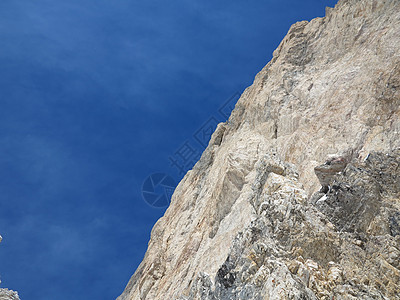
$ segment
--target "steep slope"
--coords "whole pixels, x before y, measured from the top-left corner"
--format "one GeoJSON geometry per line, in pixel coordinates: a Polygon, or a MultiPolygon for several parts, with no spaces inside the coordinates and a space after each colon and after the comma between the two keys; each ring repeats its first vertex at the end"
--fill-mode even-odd
{"type": "Polygon", "coordinates": [[[118,300],[145,299],[334,299],[368,298],[377,299],[396,299],[400,276],[400,231],[399,158],[400,138],[400,2],[396,0],[341,0],[334,9],[327,9],[325,17],[294,24],[275,52],[272,59],[256,77],[254,83],[241,96],[228,122],[219,125],[201,159],[179,184],[166,213],[154,226],[146,255],[118,300]]]}

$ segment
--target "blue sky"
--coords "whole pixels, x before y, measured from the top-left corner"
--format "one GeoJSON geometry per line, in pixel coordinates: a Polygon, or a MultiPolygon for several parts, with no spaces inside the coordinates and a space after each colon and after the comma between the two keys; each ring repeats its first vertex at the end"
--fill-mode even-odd
{"type": "Polygon", "coordinates": [[[187,141],[194,144],[193,135],[211,117],[222,120],[217,111],[225,101],[251,84],[255,75],[270,59],[273,52],[293,22],[324,15],[325,6],[334,6],[335,0],[202,1],[60,0],[1,0],[0,7],[0,233],[4,238],[0,246],[0,266],[1,286],[18,290],[22,299],[70,300],[97,299],[114,299],[120,294],[143,257],[152,227],[165,210],[149,206],[141,197],[142,182],[153,172],[164,172],[179,182],[181,176],[170,164],[169,158],[187,141]]]}

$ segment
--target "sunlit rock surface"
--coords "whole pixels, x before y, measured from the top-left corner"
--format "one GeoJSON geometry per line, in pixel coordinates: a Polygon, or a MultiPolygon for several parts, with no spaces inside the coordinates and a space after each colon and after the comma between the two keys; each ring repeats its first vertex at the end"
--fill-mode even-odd
{"type": "Polygon", "coordinates": [[[20,300],[20,299],[17,292],[6,289],[0,288],[0,300],[20,300]]]}
{"type": "Polygon", "coordinates": [[[179,184],[166,213],[154,226],[146,255],[118,300],[171,299],[189,300],[236,299],[400,299],[400,183],[399,179],[400,115],[400,0],[342,0],[333,8],[328,8],[325,17],[294,24],[275,52],[273,58],[257,75],[253,84],[241,96],[228,122],[219,125],[201,159],[179,184]]]}
{"type": "MultiPolygon", "coordinates": [[[[0,300],[20,300],[17,292],[10,290],[9,290],[5,288],[0,288],[0,300]]],[[[2,237],[0,234],[0,244],[2,240],[2,237]]],[[[1,280],[0,282],[1,284],[1,280]]]]}

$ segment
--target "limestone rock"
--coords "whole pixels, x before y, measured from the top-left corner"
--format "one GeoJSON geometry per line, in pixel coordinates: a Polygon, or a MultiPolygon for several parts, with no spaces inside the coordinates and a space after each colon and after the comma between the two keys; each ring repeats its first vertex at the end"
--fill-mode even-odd
{"type": "Polygon", "coordinates": [[[342,174],[336,174],[332,180],[332,188],[324,197],[323,201],[319,200],[316,203],[317,207],[342,231],[376,234],[382,235],[387,234],[394,236],[400,234],[400,224],[398,224],[400,206],[400,202],[396,201],[400,196],[400,148],[390,153],[377,153],[373,152],[362,162],[355,162],[350,164],[344,169],[342,174]]]}
{"type": "Polygon", "coordinates": [[[6,289],[0,288],[0,300],[20,300],[20,299],[17,292],[6,289]]]}
{"type": "Polygon", "coordinates": [[[347,164],[346,158],[342,157],[335,157],[335,158],[328,160],[323,164],[315,167],[314,171],[319,180],[319,181],[323,188],[322,187],[322,192],[326,192],[329,191],[331,185],[335,175],[340,174],[345,168],[347,164]]]}
{"type": "MultiPolygon", "coordinates": [[[[20,299],[17,292],[10,290],[9,290],[5,288],[0,288],[0,300],[20,300],[20,299]]],[[[0,234],[0,244],[2,240],[2,237],[0,234]]],[[[1,280],[0,282],[1,284],[1,280]]]]}
{"type": "Polygon", "coordinates": [[[218,126],[200,160],[178,185],[166,213],[154,226],[146,255],[118,300],[170,299],[191,300],[242,299],[399,299],[400,265],[400,198],[399,194],[400,104],[400,4],[399,0],[341,0],[334,8],[328,9],[325,17],[294,24],[275,52],[272,59],[257,75],[253,84],[244,91],[228,121],[218,126]]]}
{"type": "MultiPolygon", "coordinates": [[[[319,204],[304,201],[305,192],[295,176],[284,175],[297,173],[293,168],[290,172],[281,172],[283,168],[274,167],[281,175],[272,172],[268,174],[257,201],[253,202],[258,215],[244,230],[238,233],[233,242],[226,259],[217,272],[213,282],[209,275],[202,273],[195,279],[188,297],[180,299],[190,300],[217,299],[357,299],[399,299],[398,293],[400,274],[400,247],[399,224],[392,219],[400,210],[398,200],[400,196],[399,173],[400,149],[388,154],[372,153],[366,162],[351,161],[342,175],[337,177],[334,184],[341,185],[345,181],[349,191],[362,187],[359,191],[361,197],[356,193],[348,201],[340,199],[332,201],[337,209],[327,210],[319,204]],[[371,181],[362,181],[364,174],[377,180],[375,184],[387,187],[384,194],[372,199],[368,196],[371,181]],[[375,201],[380,211],[368,210],[369,206],[365,203],[362,210],[348,209],[349,202],[363,201],[363,197],[369,201],[375,201]],[[373,232],[367,230],[377,216],[387,224],[388,232],[373,232]],[[377,176],[382,168],[389,168],[384,176],[377,176]],[[351,168],[360,170],[354,174],[350,172],[351,168]],[[347,212],[342,215],[336,215],[343,210],[347,212]]],[[[325,197],[327,203],[331,197],[337,197],[337,191],[331,190],[325,197]]],[[[273,161],[276,166],[285,165],[275,157],[273,161]]]]}

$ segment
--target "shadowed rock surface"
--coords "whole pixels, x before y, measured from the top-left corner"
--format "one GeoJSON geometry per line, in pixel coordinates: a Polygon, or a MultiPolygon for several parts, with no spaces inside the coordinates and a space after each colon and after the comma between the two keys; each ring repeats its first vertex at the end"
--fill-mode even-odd
{"type": "Polygon", "coordinates": [[[296,178],[270,172],[264,185],[262,194],[254,204],[259,215],[245,230],[237,235],[226,260],[218,271],[214,281],[205,273],[200,274],[193,285],[188,297],[182,297],[181,300],[205,299],[333,299],[373,299],[395,299],[399,297],[400,263],[400,225],[399,221],[400,201],[400,178],[399,173],[400,149],[389,154],[372,153],[365,162],[352,161],[341,174],[336,176],[333,189],[326,195],[318,192],[312,196],[316,203],[304,202],[304,192],[296,178]]]}
{"type": "Polygon", "coordinates": [[[400,2],[396,0],[340,0],[335,8],[327,8],[325,17],[294,24],[275,52],[271,61],[258,73],[252,86],[245,90],[228,121],[218,126],[199,162],[186,175],[175,190],[170,207],[154,227],[145,257],[118,300],[171,299],[189,300],[234,299],[400,299],[400,197],[399,193],[400,115],[400,2]]]}

